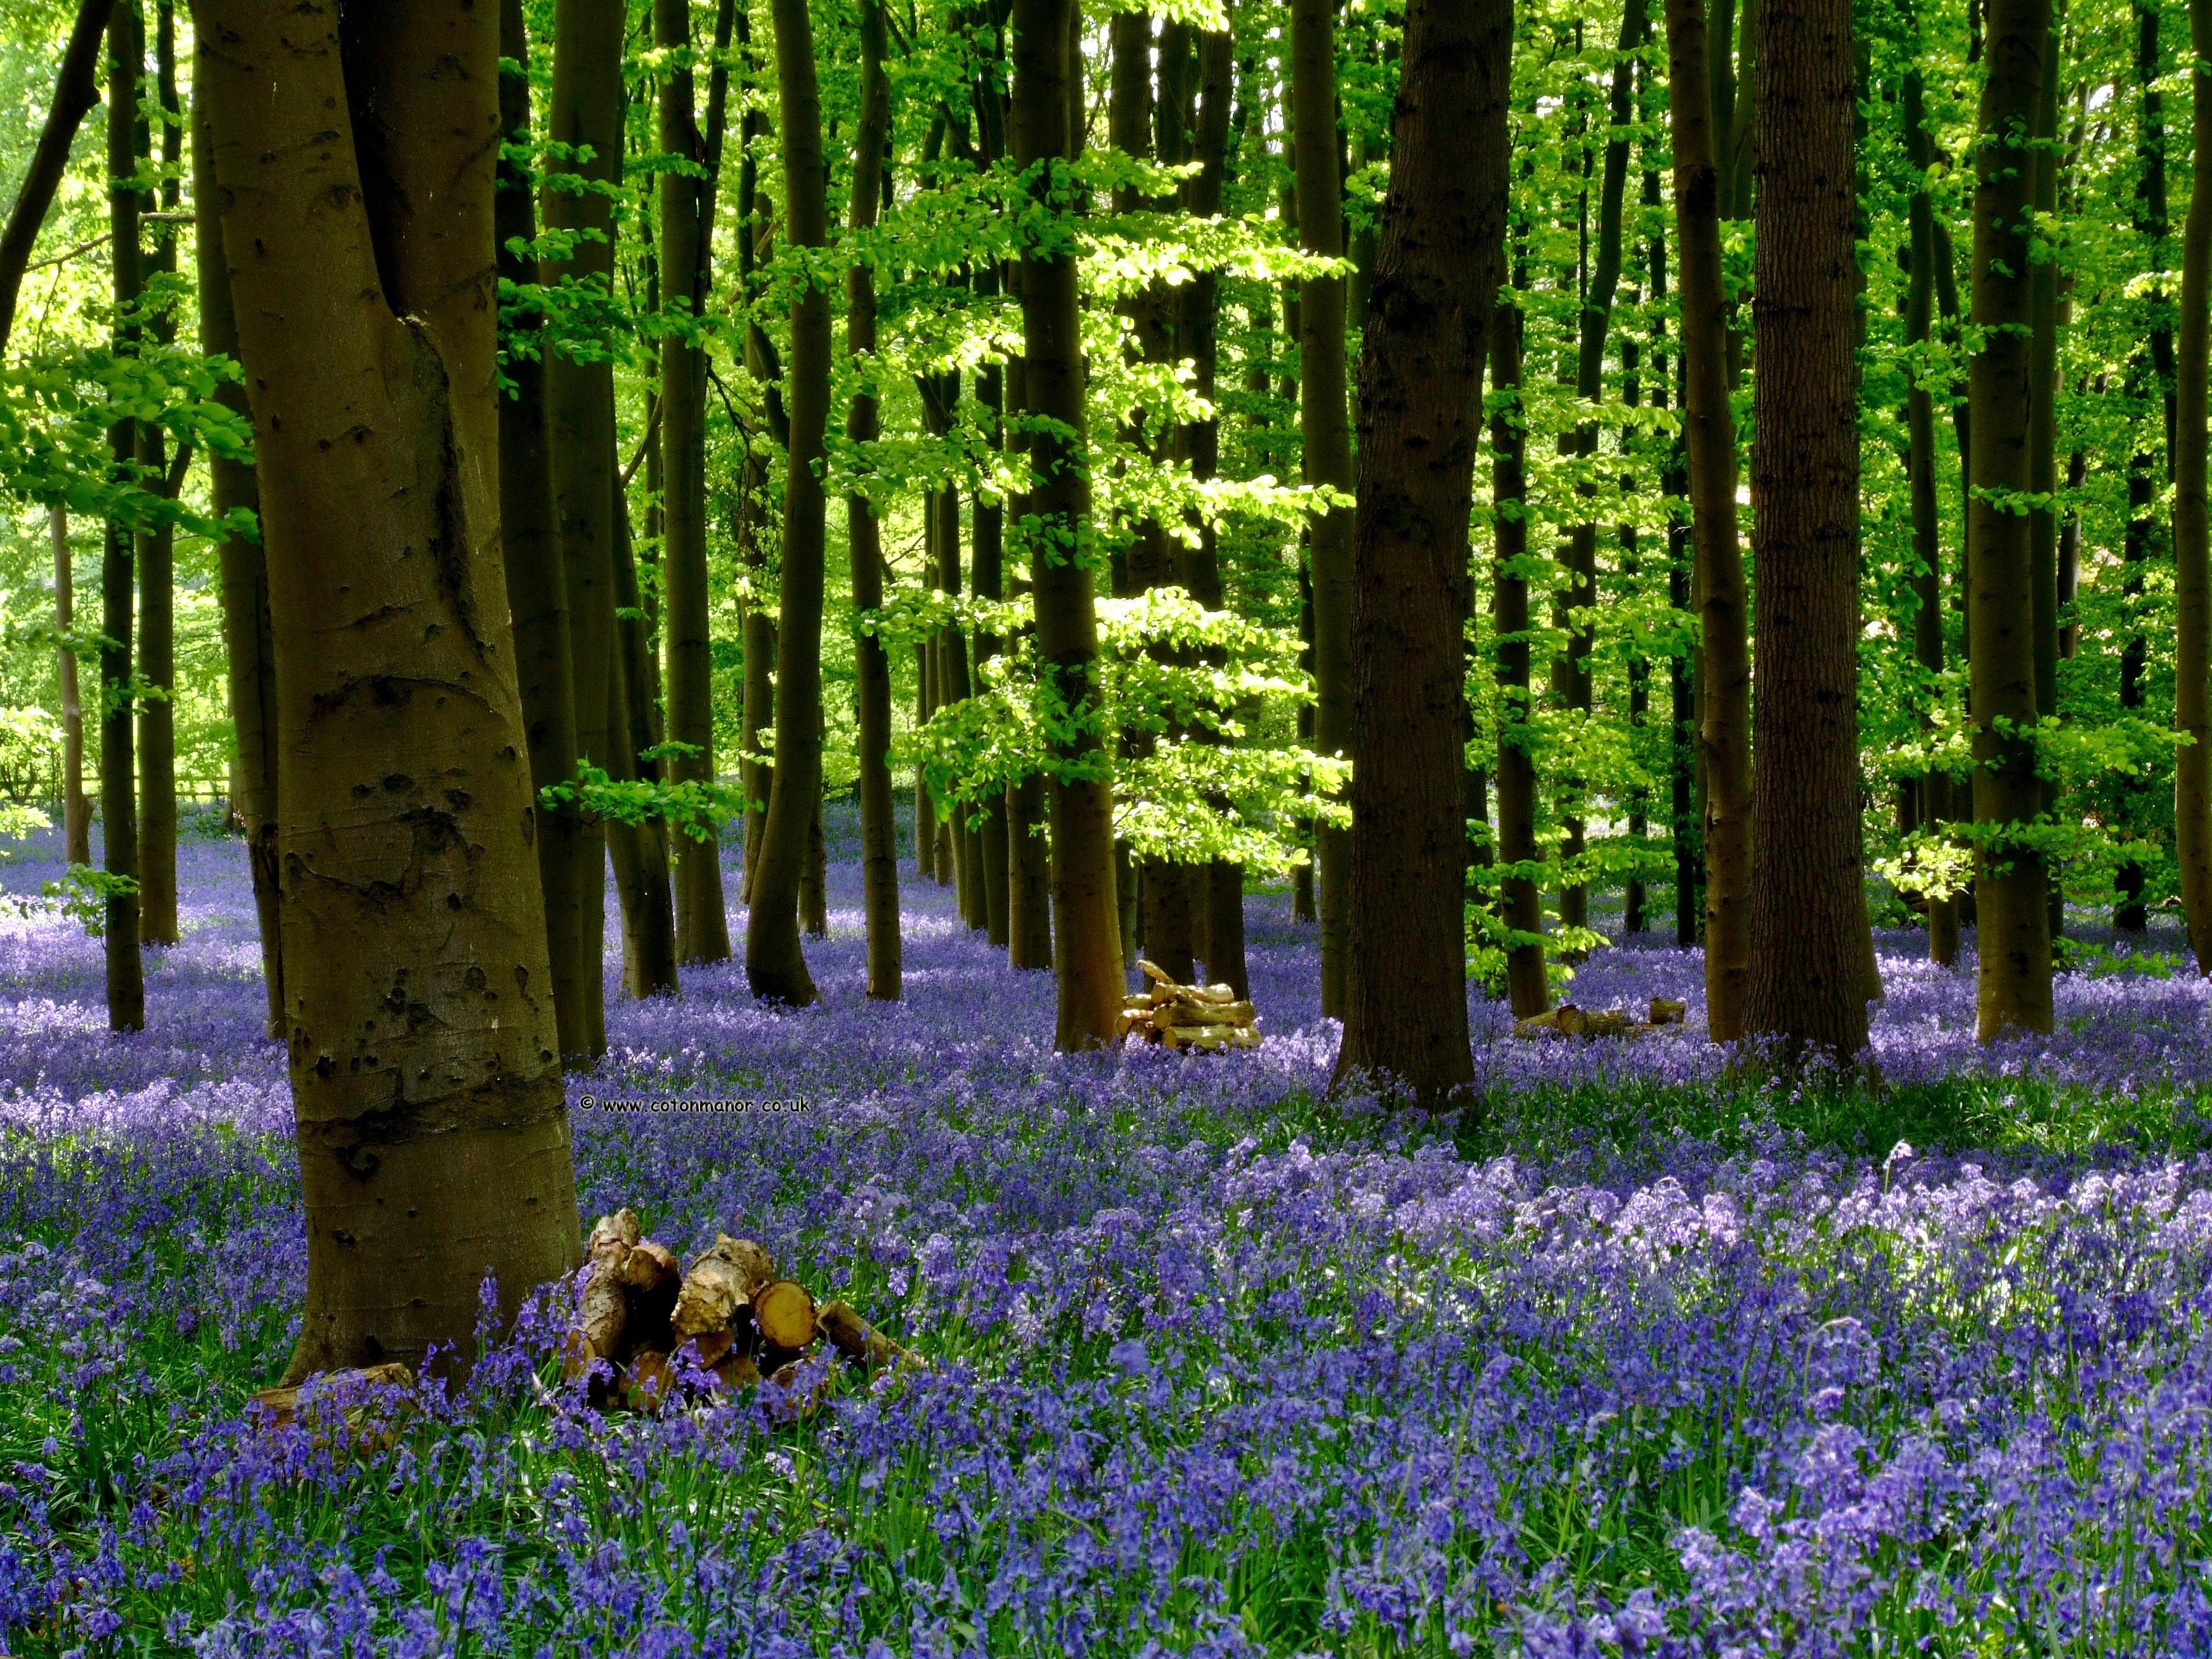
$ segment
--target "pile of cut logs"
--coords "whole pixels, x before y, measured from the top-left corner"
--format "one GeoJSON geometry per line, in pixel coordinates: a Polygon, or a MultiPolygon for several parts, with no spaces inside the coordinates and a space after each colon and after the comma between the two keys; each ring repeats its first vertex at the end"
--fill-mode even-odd
{"type": "Polygon", "coordinates": [[[1626,1010],[1584,1010],[1571,1003],[1563,1004],[1542,1014],[1516,1021],[1514,1035],[1521,1038],[1565,1037],[1635,1037],[1664,1027],[1683,1025],[1686,1016],[1686,1002],[1655,996],[1650,1001],[1648,1019],[1639,1021],[1626,1010]]]}
{"type": "Polygon", "coordinates": [[[637,1411],[655,1412],[678,1393],[681,1367],[708,1374],[720,1389],[749,1388],[767,1380],[776,1385],[768,1401],[777,1414],[791,1420],[811,1414],[827,1395],[827,1383],[811,1395],[797,1395],[801,1361],[823,1340],[850,1363],[872,1370],[896,1363],[921,1363],[899,1344],[878,1332],[842,1300],[818,1304],[803,1284],[778,1275],[772,1255],[759,1243],[722,1234],[684,1270],[667,1247],[643,1237],[635,1212],[625,1207],[597,1221],[587,1240],[588,1270],[577,1324],[569,1334],[563,1367],[570,1381],[592,1374],[591,1395],[596,1404],[618,1403],[637,1411]],[[609,1373],[593,1373],[594,1361],[605,1361],[609,1373]]]}
{"type": "Polygon", "coordinates": [[[1139,963],[1148,988],[1126,997],[1116,1034],[1174,1049],[1191,1048],[1204,1051],[1254,1048],[1260,1045],[1259,1019],[1252,1002],[1239,999],[1229,985],[1194,986],[1178,982],[1149,960],[1139,963]]]}

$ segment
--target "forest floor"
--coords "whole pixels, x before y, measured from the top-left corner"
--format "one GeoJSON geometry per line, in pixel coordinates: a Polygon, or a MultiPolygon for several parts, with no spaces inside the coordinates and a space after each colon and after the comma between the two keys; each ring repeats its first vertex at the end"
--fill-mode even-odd
{"type": "MultiPolygon", "coordinates": [[[[2063,977],[2055,1037],[1976,1048],[1972,972],[1929,969],[1917,934],[1886,935],[1875,1048],[1884,1081],[1771,1087],[1735,1075],[1702,1039],[1696,953],[1634,943],[1584,964],[1571,994],[1587,1008],[1686,999],[1689,1030],[1631,1042],[1516,1042],[1498,1005],[1474,1001],[1481,1121],[1411,1120],[1321,1098],[1335,1039],[1316,1008],[1315,938],[1275,896],[1251,900],[1253,988],[1270,1037],[1251,1054],[1053,1055],[1049,977],[1012,973],[907,866],[907,1000],[864,1004],[856,872],[833,869],[832,939],[809,947],[826,1004],[797,1014],[756,1009],[735,967],[690,974],[682,1001],[607,1004],[612,1052],[570,1090],[583,1216],[631,1204],[657,1237],[688,1249],[740,1231],[927,1357],[926,1370],[841,1379],[832,1404],[796,1427],[725,1396],[650,1418],[595,1413],[559,1384],[556,1292],[479,1362],[467,1390],[395,1420],[397,1445],[362,1459],[249,1421],[245,1395],[283,1369],[304,1269],[283,1051],[268,1041],[242,848],[204,840],[185,848],[185,943],[149,957],[148,1031],[118,1041],[105,1030],[98,945],[57,918],[0,920],[0,1649],[42,1653],[874,1655],[2174,1653],[2212,1650],[2212,1009],[2171,938],[2063,977]],[[595,1103],[672,1096],[773,1098],[804,1109],[710,1115],[613,1112],[595,1103]]],[[[56,872],[49,848],[21,848],[0,874],[17,894],[56,872]]]]}

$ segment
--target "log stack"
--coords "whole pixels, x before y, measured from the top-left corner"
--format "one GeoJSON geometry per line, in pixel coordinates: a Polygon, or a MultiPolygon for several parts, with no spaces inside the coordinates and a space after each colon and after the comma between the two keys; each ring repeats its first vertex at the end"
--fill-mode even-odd
{"type": "Polygon", "coordinates": [[[824,1345],[854,1365],[869,1370],[921,1361],[839,1300],[818,1304],[805,1285],[779,1275],[774,1258],[759,1243],[722,1234],[684,1270],[667,1248],[643,1236],[635,1212],[625,1207],[597,1221],[586,1242],[587,1273],[564,1356],[564,1373],[572,1382],[585,1378],[592,1402],[655,1413],[689,1385],[729,1390],[772,1385],[763,1399],[773,1416],[787,1422],[811,1415],[829,1393],[830,1376],[811,1391],[801,1390],[801,1364],[824,1345]]]}
{"type": "Polygon", "coordinates": [[[1667,1026],[1681,1026],[1686,1018],[1686,1003],[1656,996],[1650,1000],[1648,1018],[1640,1021],[1626,1010],[1586,1010],[1571,1003],[1563,1004],[1544,1013],[1517,1020],[1514,1034],[1518,1038],[1573,1037],[1581,1038],[1623,1038],[1640,1036],[1667,1026]]]}
{"type": "Polygon", "coordinates": [[[1149,960],[1139,963],[1147,982],[1146,990],[1127,996],[1117,1025],[1117,1035],[1170,1048],[1214,1052],[1258,1048],[1261,1040],[1257,1013],[1250,1000],[1238,999],[1233,988],[1224,984],[1198,986],[1179,983],[1149,960]]]}

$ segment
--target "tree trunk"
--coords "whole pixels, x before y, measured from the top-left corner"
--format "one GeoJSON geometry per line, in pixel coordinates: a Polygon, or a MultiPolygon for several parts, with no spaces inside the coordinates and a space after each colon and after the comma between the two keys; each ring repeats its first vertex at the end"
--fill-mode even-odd
{"type": "Polygon", "coordinates": [[[1699,752],[1705,775],[1703,839],[1706,866],[1705,974],[1709,1032],[1715,1042],[1733,1042],[1744,1033],[1743,1000],[1749,971],[1751,842],[1750,673],[1745,576],[1737,538],[1735,436],[1729,392],[1729,352],[1719,237],[1720,182],[1714,158],[1714,124],[1705,67],[1707,44],[1700,0],[1668,0],[1667,14],[1685,378],[1684,410],[1697,563],[1693,599],[1701,618],[1699,752]]]}
{"type": "MultiPolygon", "coordinates": [[[[915,768],[914,825],[917,878],[925,880],[938,880],[936,812],[921,769],[915,768]]],[[[927,641],[917,642],[915,649],[915,727],[925,726],[933,711],[929,690],[931,649],[927,641]]]]}
{"type": "MultiPolygon", "coordinates": [[[[606,832],[622,916],[624,994],[634,999],[680,994],[676,915],[669,847],[670,827],[662,820],[650,819],[634,825],[610,820],[606,832]]],[[[657,781],[665,776],[660,761],[641,758],[657,741],[652,696],[659,677],[643,615],[626,495],[617,477],[614,500],[616,623],[611,677],[611,777],[657,781]]]]}
{"type": "MultiPolygon", "coordinates": [[[[278,741],[280,727],[265,550],[259,540],[226,536],[218,544],[217,553],[228,699],[235,742],[235,782],[232,806],[246,833],[264,975],[267,1036],[283,1038],[287,1030],[278,860],[278,741]]],[[[194,76],[193,154],[198,291],[202,350],[209,355],[239,358],[238,331],[223,239],[204,88],[210,72],[202,64],[194,76]]],[[[211,507],[219,518],[241,507],[258,515],[259,496],[254,465],[210,454],[211,507]]],[[[234,381],[219,386],[216,395],[234,413],[250,421],[251,409],[245,385],[234,381]]]]}
{"type": "Polygon", "coordinates": [[[2190,941],[2201,973],[2212,972],[2212,569],[2208,568],[2207,473],[2207,307],[2212,307],[2212,0],[2191,0],[2194,185],[2185,223],[2177,386],[2174,533],[2176,569],[2175,726],[2185,740],[2175,760],[2175,822],[2180,893],[2190,941]]]}
{"type": "Polygon", "coordinates": [[[1498,847],[1501,919],[1508,931],[1507,987],[1510,1007],[1517,1018],[1540,1013],[1550,1006],[1540,884],[1543,855],[1536,840],[1536,783],[1530,721],[1530,647],[1527,500],[1525,475],[1526,416],[1519,398],[1522,372],[1522,314],[1515,305],[1499,304],[1489,317],[1488,360],[1493,390],[1513,393],[1492,415],[1493,524],[1492,616],[1498,700],[1498,847]]]}
{"type": "MultiPolygon", "coordinates": [[[[775,703],[775,768],[747,925],[745,962],[749,986],[756,998],[799,1007],[817,1000],[799,939],[799,890],[821,786],[822,738],[820,642],[823,606],[825,504],[822,482],[831,368],[830,320],[827,292],[811,283],[793,301],[787,390],[790,428],[786,480],[775,703]]],[[[813,43],[806,0],[772,0],[785,179],[785,240],[793,246],[819,249],[828,243],[826,190],[813,43]]]]}
{"type": "MultiPolygon", "coordinates": [[[[1932,392],[1915,380],[1907,390],[1908,484],[1915,558],[1913,645],[1916,665],[1923,673],[1930,707],[1922,720],[1923,732],[1934,731],[1933,699],[1937,696],[1945,664],[1943,591],[1932,392]]],[[[1903,101],[1909,156],[1919,185],[1909,196],[1909,270],[1905,332],[1908,345],[1924,344],[1931,337],[1936,245],[1932,207],[1924,180],[1935,157],[1925,125],[1919,70],[1909,69],[1904,78],[1903,101]]],[[[1955,895],[1926,898],[1930,960],[1945,968],[1955,965],[1959,942],[1959,906],[1955,895]]],[[[1921,816],[1929,830],[1952,817],[1953,781],[1947,773],[1930,769],[1917,779],[1921,816]]]]}
{"type": "MultiPolygon", "coordinates": [[[[872,631],[855,630],[855,661],[863,906],[866,933],[866,990],[871,999],[897,1001],[902,997],[902,973],[896,827],[888,755],[892,722],[890,666],[882,640],[872,631]]],[[[860,106],[855,144],[849,224],[856,239],[876,224],[890,136],[890,93],[883,62],[887,32],[883,0],[860,0],[860,106]]],[[[878,517],[867,497],[855,493],[847,500],[853,603],[857,613],[878,610],[884,603],[884,562],[878,517]]],[[[847,275],[847,349],[854,361],[872,359],[877,346],[876,306],[872,266],[856,260],[847,275]]],[[[864,382],[853,397],[846,435],[857,447],[873,443],[880,434],[878,406],[872,382],[864,382]]]]}
{"type": "MultiPolygon", "coordinates": [[[[1221,214],[1231,140],[1234,39],[1226,32],[1200,33],[1196,44],[1196,117],[1189,127],[1198,173],[1183,185],[1183,207],[1194,216],[1212,221],[1221,214]]],[[[1230,984],[1242,999],[1249,991],[1243,920],[1243,869],[1236,863],[1218,860],[1191,870],[1193,939],[1212,981],[1230,984]]],[[[1212,406],[1217,398],[1218,276],[1207,270],[1181,289],[1180,348],[1193,362],[1195,391],[1212,406]]],[[[1212,610],[1224,605],[1216,526],[1206,521],[1197,526],[1198,544],[1182,551],[1182,580],[1194,599],[1212,610]]],[[[1194,479],[1209,480],[1218,471],[1218,413],[1185,427],[1182,440],[1194,479]]]]}
{"type": "MultiPolygon", "coordinates": [[[[2147,0],[2136,0],[2132,9],[2136,29],[2135,70],[2138,91],[2137,174],[2132,211],[2132,229],[2148,244],[2138,255],[2143,270],[2167,270],[2163,244],[2169,228],[2163,95],[2158,85],[2163,76],[2160,8],[2147,0]]],[[[2124,539],[2123,616],[2118,702],[2124,717],[2134,715],[2145,707],[2149,645],[2144,629],[2146,578],[2155,528],[2156,459],[2147,442],[2139,444],[2129,464],[2129,517],[2124,539]]],[[[2165,429],[2170,474],[2177,434],[2170,315],[2160,296],[2149,296],[2139,325],[2147,335],[2146,348],[2131,355],[2125,382],[2129,402],[2139,408],[2161,390],[2167,393],[2165,429]]],[[[2131,860],[2122,862],[2116,874],[2114,925],[2124,932],[2141,933],[2148,927],[2144,868],[2131,860]]],[[[2130,837],[2141,834],[2148,802],[2139,781],[2121,779],[2115,828],[2130,837]]]]}
{"type": "Polygon", "coordinates": [[[89,865],[90,804],[83,789],[83,724],[76,648],[69,638],[74,629],[74,568],[69,538],[67,509],[58,505],[50,509],[50,538],[55,571],[55,628],[64,641],[58,651],[57,672],[64,732],[63,782],[64,860],[71,865],[89,865]]]}
{"type": "Polygon", "coordinates": [[[26,270],[54,197],[66,171],[74,139],[85,115],[98,100],[97,81],[102,41],[114,9],[114,0],[81,0],[55,76],[52,101],[5,227],[0,230],[0,356],[3,357],[26,270]]]}
{"type": "MultiPolygon", "coordinates": [[[[1625,0],[1609,99],[1610,138],[1606,147],[1600,193],[1598,240],[1577,321],[1577,398],[1593,405],[1601,398],[1607,346],[1622,264],[1623,205],[1629,155],[1632,76],[1646,31],[1645,0],[1625,0]]],[[[1562,551],[1566,580],[1555,604],[1555,622],[1566,635],[1564,653],[1552,665],[1552,696],[1564,708],[1589,719],[1593,707],[1592,653],[1598,598],[1595,476],[1578,480],[1575,490],[1583,508],[1562,551]]],[[[1583,778],[1571,775],[1560,779],[1566,840],[1561,852],[1567,869],[1560,896],[1560,921],[1565,927],[1588,926],[1589,884],[1573,872],[1583,851],[1583,778]]],[[[1562,452],[1587,462],[1596,452],[1599,428],[1594,420],[1584,420],[1561,439],[1562,452]]]]}
{"type": "MultiPolygon", "coordinates": [[[[1090,556],[1079,537],[1090,512],[1078,276],[1072,245],[1026,240],[1020,264],[1028,407],[1051,427],[1033,434],[1030,516],[1036,523],[1031,576],[1042,696],[1051,714],[1049,806],[1054,964],[1058,983],[1055,1042],[1064,1052],[1112,1042],[1124,988],[1114,860],[1110,765],[1097,676],[1098,658],[1090,556]]],[[[1012,0],[1015,65],[1012,118],[1016,166],[1028,178],[1035,210],[1058,219],[1069,211],[1065,161],[1073,158],[1080,135],[1069,117],[1080,100],[1070,82],[1080,72],[1079,10],[1072,0],[1012,0]]]]}
{"type": "MultiPolygon", "coordinates": [[[[1674,890],[1674,931],[1678,947],[1687,948],[1697,944],[1700,865],[1698,830],[1695,801],[1695,679],[1691,656],[1679,648],[1669,654],[1668,807],[1674,890]]],[[[1670,364],[1665,337],[1667,267],[1663,226],[1654,224],[1647,258],[1652,300],[1657,313],[1654,339],[1655,403],[1665,408],[1670,401],[1669,376],[1679,387],[1686,368],[1678,351],[1670,364]]],[[[1675,612],[1689,611],[1694,551],[1691,529],[1678,508],[1670,507],[1668,514],[1667,565],[1668,605],[1675,612]]],[[[1670,441],[1661,481],[1662,495],[1676,501],[1688,494],[1686,451],[1679,432],[1670,441]]],[[[1644,202],[1655,207],[1660,201],[1659,174],[1647,159],[1644,202]]]]}
{"type": "MultiPolygon", "coordinates": [[[[131,529],[112,519],[106,523],[102,568],[102,601],[100,787],[104,867],[115,884],[105,899],[104,932],[106,997],[111,1030],[142,1030],[144,1018],[133,720],[134,548],[131,529]]],[[[106,144],[112,269],[118,350],[125,349],[128,325],[122,320],[141,290],[141,271],[135,121],[110,120],[106,144]]],[[[142,23],[136,0],[116,0],[108,32],[108,100],[111,110],[136,111],[143,54],[142,23]]],[[[136,422],[126,419],[110,428],[113,477],[130,478],[137,449],[136,422]]]]}
{"type": "MultiPolygon", "coordinates": [[[[1335,259],[1344,255],[1333,0],[1292,0],[1291,29],[1292,141],[1301,246],[1309,252],[1335,259]]],[[[1344,281],[1329,276],[1301,283],[1300,419],[1305,482],[1352,492],[1355,483],[1346,395],[1344,281]]],[[[1338,507],[1316,516],[1310,532],[1316,750],[1326,756],[1345,756],[1351,741],[1350,661],[1353,514],[1338,507]]],[[[1350,921],[1349,836],[1346,830],[1324,824],[1316,828],[1323,1014],[1343,1017],[1350,921]]]]}
{"type": "MultiPolygon", "coordinates": [[[[611,362],[580,361],[555,351],[544,367],[554,495],[570,630],[572,687],[579,759],[605,769],[611,757],[611,698],[607,680],[613,659],[612,507],[617,476],[611,362]]],[[[550,138],[591,152],[556,164],[599,186],[613,183],[622,169],[623,16],[599,0],[556,0],[550,138]]],[[[604,824],[586,818],[580,825],[576,885],[578,1018],[562,1034],[562,1054],[594,1057],[605,1052],[604,991],[605,834],[604,824]]],[[[543,208],[548,229],[577,234],[569,259],[546,266],[545,278],[611,294],[615,227],[611,198],[596,189],[546,191],[543,208]]]]}
{"type": "MultiPolygon", "coordinates": [[[[2047,503],[2031,510],[2028,519],[2034,689],[2039,717],[2052,717],[2057,713],[2058,610],[2057,555],[2057,519],[2050,500],[2057,485],[2056,461],[2056,400],[2058,390],[2057,347],[2059,271],[2055,256],[2035,263],[2031,277],[2029,379],[2029,488],[2047,503]]],[[[2060,32],[2053,27],[2037,107],[2032,191],[2034,208],[2039,216],[2056,213],[2057,164],[2051,149],[2058,125],[2060,32]]],[[[2049,933],[2055,938],[2063,933],[2062,872],[2041,860],[2049,933]]],[[[2044,812],[2051,812],[2058,802],[2055,785],[2043,780],[2040,794],[2044,812]]]]}
{"type": "Polygon", "coordinates": [[[1975,816],[1982,829],[1976,896],[1979,927],[1978,1035],[1984,1042],[2012,1030],[2049,1031],[2052,1024],[2051,946],[2041,860],[2014,837],[2038,817],[2043,802],[2031,729],[2038,715],[2034,679],[2034,624],[2027,520],[1991,501],[2029,488],[2030,327],[2033,279],[2026,218],[2033,185],[2030,143],[2051,47],[2051,0],[1990,0],[1987,26],[1990,70],[1979,106],[1972,321],[1984,332],[1983,350],[1972,360],[1971,619],[1975,816]]]}
{"type": "MultiPolygon", "coordinates": [[[[138,706],[139,870],[142,942],[172,946],[179,941],[176,855],[174,527],[158,523],[138,530],[136,550],[138,582],[138,678],[146,689],[138,706]]],[[[161,208],[173,213],[180,205],[182,136],[175,70],[174,13],[167,0],[157,3],[156,96],[162,116],[160,162],[164,173],[161,208]]],[[[146,488],[173,497],[180,486],[190,452],[180,452],[173,475],[162,429],[142,422],[137,434],[138,460],[146,488]]],[[[151,251],[141,256],[144,271],[158,279],[176,272],[175,224],[167,220],[156,222],[151,251]]],[[[174,316],[161,309],[148,325],[155,338],[165,346],[174,339],[174,316]]],[[[137,149],[153,158],[149,125],[142,112],[135,138],[137,149]]]]}
{"type": "Polygon", "coordinates": [[[580,1255],[568,1127],[532,838],[534,815],[498,537],[492,198],[498,126],[496,13],[421,4],[386,9],[341,52],[337,10],[323,0],[203,0],[198,17],[226,249],[252,249],[230,271],[255,422],[282,725],[281,829],[288,1038],[308,1243],[307,1304],[289,1376],[395,1359],[418,1364],[433,1344],[466,1363],[489,1275],[508,1314],[529,1290],[571,1269],[580,1255]]]}
{"type": "MultiPolygon", "coordinates": [[[[711,782],[715,775],[706,540],[704,360],[698,345],[672,333],[662,343],[660,361],[664,492],[663,576],[667,600],[670,737],[687,748],[673,752],[669,772],[676,781],[711,782]]],[[[665,305],[702,316],[705,311],[703,225],[707,185],[692,173],[666,171],[659,178],[659,262],[665,305]]],[[[674,848],[679,955],[686,962],[723,962],[732,956],[717,832],[702,838],[681,834],[674,848]]],[[[694,115],[695,80],[686,56],[691,41],[688,0],[653,0],[655,45],[676,54],[659,98],[659,149],[701,163],[703,148],[694,115]]]]}
{"type": "Polygon", "coordinates": [[[1481,421],[1484,340],[1504,264],[1511,0],[1409,0],[1393,127],[1393,170],[1382,216],[1361,362],[1359,466],[1352,601],[1351,903],[1344,1032],[1334,1073],[1340,1085],[1363,1073],[1390,1077],[1418,1102],[1442,1103],[1471,1086],[1465,954],[1465,640],[1473,467],[1481,421]]]}
{"type": "Polygon", "coordinates": [[[1850,0],[1764,0],[1760,7],[1754,347],[1753,541],[1759,552],[1756,627],[1759,654],[1754,708],[1751,970],[1743,1006],[1747,1031],[1776,1040],[1790,1062],[1815,1053],[1852,1061],[1867,1048],[1857,710],[1859,458],[1853,63],[1850,0]]]}
{"type": "MultiPolygon", "coordinates": [[[[533,789],[574,781],[578,749],[572,641],[547,420],[545,350],[542,340],[508,355],[502,367],[514,389],[500,400],[500,488],[503,555],[533,789]]],[[[553,1000],[563,1053],[582,1053],[588,1046],[581,934],[586,842],[581,816],[573,804],[549,808],[541,799],[538,806],[536,854],[546,918],[553,1000]]],[[[494,210],[500,275],[515,284],[535,282],[536,216],[526,168],[502,157],[494,210]]],[[[501,128],[507,143],[527,144],[532,124],[527,37],[520,0],[501,0],[501,51],[522,72],[502,75],[500,85],[501,128]]]]}

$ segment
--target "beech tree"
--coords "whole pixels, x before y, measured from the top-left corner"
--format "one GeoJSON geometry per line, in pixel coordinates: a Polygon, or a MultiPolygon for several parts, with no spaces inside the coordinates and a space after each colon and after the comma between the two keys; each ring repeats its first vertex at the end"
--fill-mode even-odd
{"type": "Polygon", "coordinates": [[[495,10],[419,4],[382,9],[370,28],[349,28],[328,0],[202,0],[195,15],[226,258],[254,425],[280,720],[278,831],[286,1031],[309,1248],[307,1303],[289,1375],[422,1356],[434,1345],[465,1359],[488,1276],[506,1307],[578,1261],[580,1239],[541,896],[531,842],[536,817],[499,547],[493,222],[500,27],[495,10]]]}
{"type": "Polygon", "coordinates": [[[1466,853],[1463,788],[1468,526],[1485,348],[1493,298],[1504,274],[1511,0],[1410,0],[1394,121],[1392,184],[1383,212],[1361,362],[1359,456],[1351,617],[1352,779],[1346,1021],[1335,1076],[1383,1073],[1419,1099],[1440,1102],[1472,1083],[1462,906],[1466,853]]]}
{"type": "Polygon", "coordinates": [[[1856,1057],[1867,1042],[1857,706],[1859,441],[1856,422],[1854,88],[1850,0],[1760,0],[1757,130],[1756,379],[1752,494],[1758,562],[1756,693],[1753,709],[1753,852],[1745,1024],[1752,1033],[1778,1038],[1787,1051],[1856,1057]]]}

